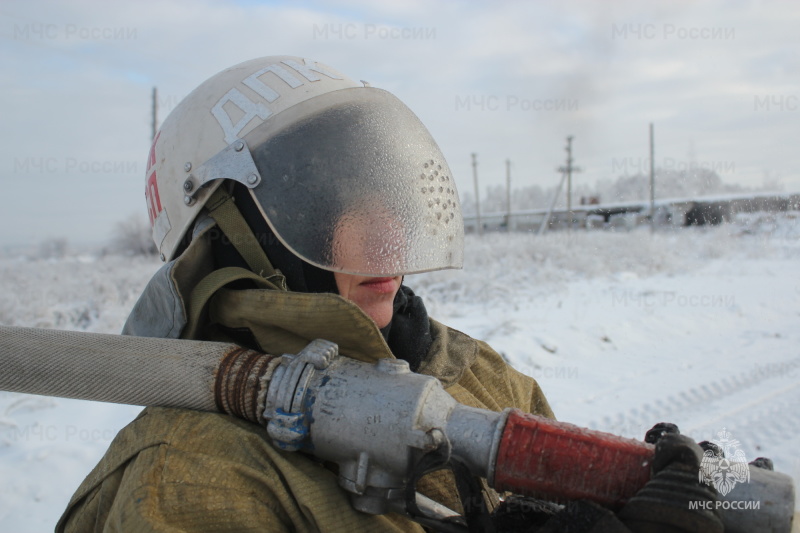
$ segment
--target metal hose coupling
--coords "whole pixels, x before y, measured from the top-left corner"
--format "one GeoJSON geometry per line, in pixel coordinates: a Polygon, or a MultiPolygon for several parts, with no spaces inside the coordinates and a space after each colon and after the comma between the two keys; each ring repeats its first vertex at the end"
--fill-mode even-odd
{"type": "Polygon", "coordinates": [[[338,354],[338,347],[335,343],[317,338],[295,355],[284,354],[281,363],[272,374],[263,380],[261,389],[266,392],[262,409],[263,417],[262,423],[266,422],[267,431],[275,446],[286,451],[296,451],[301,448],[309,433],[309,425],[308,415],[315,398],[313,391],[309,395],[309,385],[316,370],[325,370],[338,354]]]}
{"type": "Polygon", "coordinates": [[[445,445],[478,476],[486,477],[497,451],[496,446],[505,414],[460,405],[448,394],[436,378],[411,372],[407,361],[390,358],[380,359],[374,365],[338,356],[337,345],[317,339],[295,356],[285,355],[271,377],[263,411],[268,433],[275,446],[285,450],[302,450],[339,465],[339,485],[350,494],[352,505],[358,510],[372,514],[380,514],[403,507],[405,486],[411,469],[424,454],[445,445]]]}

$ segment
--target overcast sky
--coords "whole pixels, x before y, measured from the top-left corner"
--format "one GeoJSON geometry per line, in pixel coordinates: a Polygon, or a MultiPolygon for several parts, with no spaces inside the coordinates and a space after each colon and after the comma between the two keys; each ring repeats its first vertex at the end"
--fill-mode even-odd
{"type": "Polygon", "coordinates": [[[766,178],[777,181],[787,190],[800,190],[800,3],[789,1],[673,1],[457,2],[453,1],[227,2],[169,0],[154,2],[4,0],[0,6],[0,55],[4,72],[0,84],[2,210],[0,216],[0,246],[62,236],[77,243],[107,240],[114,224],[136,212],[145,218],[144,173],[151,132],[151,90],[157,85],[161,120],[192,89],[219,70],[254,57],[285,54],[301,56],[333,66],[353,78],[393,92],[421,117],[442,147],[462,193],[472,191],[471,152],[477,152],[482,186],[505,183],[505,159],[512,160],[512,187],[556,185],[567,135],[574,135],[574,163],[584,168],[575,181],[589,183],[647,170],[649,121],[656,125],[656,167],[681,168],[691,164],[715,168],[725,182],[760,188],[766,178]]]}

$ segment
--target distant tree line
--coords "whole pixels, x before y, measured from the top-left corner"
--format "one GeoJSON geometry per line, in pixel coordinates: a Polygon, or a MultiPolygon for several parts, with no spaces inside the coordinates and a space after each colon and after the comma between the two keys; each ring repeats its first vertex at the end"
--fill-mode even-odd
{"type": "MultiPolygon", "coordinates": [[[[692,197],[753,191],[740,185],[724,183],[720,177],[714,170],[702,168],[685,170],[656,170],[656,199],[692,197]]],[[[580,205],[582,199],[596,198],[603,203],[649,200],[650,194],[650,180],[648,175],[641,173],[628,176],[621,176],[616,179],[600,179],[593,185],[573,182],[572,205],[580,205]]],[[[517,188],[512,187],[511,204],[512,211],[548,208],[557,189],[557,182],[553,186],[546,188],[536,185],[517,188]]],[[[480,205],[481,213],[494,213],[505,212],[507,208],[507,193],[505,185],[494,185],[481,192],[480,205]]],[[[459,191],[464,214],[475,214],[474,194],[470,191],[459,191]]],[[[764,186],[758,190],[777,190],[781,188],[775,180],[765,180],[764,186]]],[[[562,189],[556,204],[557,208],[566,206],[566,190],[562,189]]]]}

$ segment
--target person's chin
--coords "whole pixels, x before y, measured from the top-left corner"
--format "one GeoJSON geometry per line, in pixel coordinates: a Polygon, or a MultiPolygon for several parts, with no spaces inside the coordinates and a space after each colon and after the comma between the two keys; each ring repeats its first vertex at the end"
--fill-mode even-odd
{"type": "Polygon", "coordinates": [[[388,300],[374,305],[367,309],[364,310],[378,326],[380,328],[387,326],[391,321],[393,313],[393,300],[388,300]]]}

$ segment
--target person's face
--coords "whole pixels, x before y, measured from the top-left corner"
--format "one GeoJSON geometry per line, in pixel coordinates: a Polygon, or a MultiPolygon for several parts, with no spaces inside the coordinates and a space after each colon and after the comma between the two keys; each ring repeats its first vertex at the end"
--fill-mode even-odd
{"type": "Polygon", "coordinates": [[[402,276],[390,277],[370,277],[334,272],[335,281],[340,295],[354,303],[371,318],[375,321],[379,328],[387,326],[391,321],[393,313],[393,302],[395,295],[399,289],[402,280],[402,276]]]}
{"type": "MultiPolygon", "coordinates": [[[[397,264],[396,254],[402,251],[397,244],[400,239],[394,226],[396,220],[373,206],[368,209],[356,210],[340,220],[334,231],[334,251],[338,265],[352,271],[362,271],[368,269],[396,268],[397,264]]],[[[388,325],[392,319],[394,298],[402,282],[402,276],[369,276],[334,272],[335,281],[340,295],[354,303],[382,328],[388,325]]]]}

